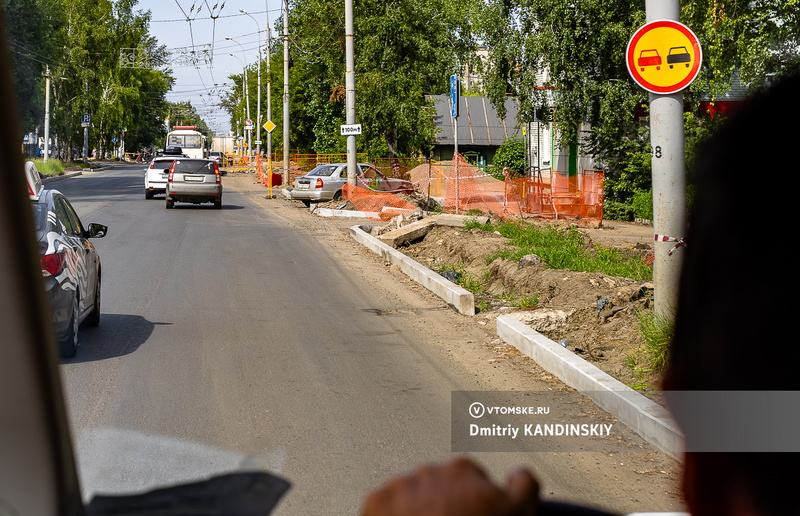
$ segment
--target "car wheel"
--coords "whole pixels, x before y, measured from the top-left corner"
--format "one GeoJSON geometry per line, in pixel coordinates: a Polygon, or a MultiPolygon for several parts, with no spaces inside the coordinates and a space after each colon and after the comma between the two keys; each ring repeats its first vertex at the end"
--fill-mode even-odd
{"type": "Polygon", "coordinates": [[[311,203],[311,201],[309,200],[302,200],[302,202],[306,207],[310,207],[311,203]]]}
{"type": "Polygon", "coordinates": [[[214,208],[217,209],[221,209],[222,207],[222,199],[220,198],[214,201],[214,208]]]}
{"type": "Polygon", "coordinates": [[[154,195],[152,191],[148,190],[146,190],[145,193],[145,199],[152,199],[154,195]]]}
{"type": "Polygon", "coordinates": [[[94,299],[94,304],[92,312],[89,314],[85,320],[88,325],[93,327],[97,327],[100,323],[101,292],[101,277],[98,270],[98,275],[96,285],[94,299]]]}
{"type": "Polygon", "coordinates": [[[79,298],[77,294],[73,300],[73,305],[72,314],[67,333],[59,343],[59,352],[62,357],[73,357],[76,355],[78,343],[79,309],[79,298]]]}
{"type": "Polygon", "coordinates": [[[174,208],[174,201],[170,199],[167,199],[165,205],[166,209],[170,209],[174,208]]]}
{"type": "Polygon", "coordinates": [[[334,194],[333,199],[334,201],[338,201],[342,200],[342,191],[340,190],[334,194]]]}

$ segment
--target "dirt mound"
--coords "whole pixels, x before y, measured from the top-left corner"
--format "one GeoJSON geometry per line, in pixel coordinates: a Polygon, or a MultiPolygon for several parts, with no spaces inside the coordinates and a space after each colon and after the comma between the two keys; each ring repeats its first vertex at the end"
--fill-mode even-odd
{"type": "MultiPolygon", "coordinates": [[[[600,274],[552,269],[532,256],[516,261],[497,258],[487,263],[487,259],[498,251],[512,246],[505,237],[477,229],[467,230],[437,226],[422,240],[402,248],[403,252],[435,271],[452,271],[461,275],[461,281],[480,286],[481,293],[476,295],[477,316],[493,320],[499,315],[512,315],[630,386],[642,387],[652,382],[657,385],[657,378],[631,365],[637,362],[642,348],[638,313],[652,305],[653,288],[651,283],[600,274]]],[[[640,237],[621,241],[615,247],[629,253],[647,254],[650,246],[640,241],[649,237],[646,230],[640,237]]],[[[597,242],[594,237],[587,235],[587,245],[597,242]]]]}

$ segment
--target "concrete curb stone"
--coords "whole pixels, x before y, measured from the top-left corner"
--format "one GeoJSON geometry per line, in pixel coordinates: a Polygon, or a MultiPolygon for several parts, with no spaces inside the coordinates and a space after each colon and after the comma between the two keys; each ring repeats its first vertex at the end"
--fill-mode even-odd
{"type": "Polygon", "coordinates": [[[454,307],[458,312],[468,315],[475,315],[474,297],[472,293],[454,283],[449,281],[400,252],[369,234],[361,225],[351,226],[350,233],[355,240],[382,257],[387,261],[397,266],[408,276],[419,283],[454,307]]]}

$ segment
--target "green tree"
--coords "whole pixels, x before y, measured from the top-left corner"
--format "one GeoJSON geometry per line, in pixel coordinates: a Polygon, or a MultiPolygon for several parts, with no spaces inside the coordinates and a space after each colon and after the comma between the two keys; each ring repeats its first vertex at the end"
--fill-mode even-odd
{"type": "MultiPolygon", "coordinates": [[[[355,65],[357,118],[365,129],[359,140],[359,150],[378,155],[400,156],[416,154],[427,149],[433,137],[434,126],[427,95],[446,92],[448,75],[457,71],[459,62],[465,62],[472,46],[469,1],[446,2],[442,0],[425,0],[418,2],[403,0],[383,1],[368,0],[356,4],[354,18],[355,65]]],[[[344,6],[343,1],[297,0],[290,14],[292,71],[291,79],[292,141],[303,151],[324,152],[344,149],[344,137],[339,136],[338,127],[345,121],[344,6]]]]}
{"type": "Polygon", "coordinates": [[[3,0],[14,51],[21,56],[13,72],[18,93],[23,125],[28,130],[37,131],[43,121],[44,101],[43,71],[48,65],[52,77],[51,114],[51,136],[57,139],[62,151],[62,159],[70,159],[74,149],[82,148],[84,134],[79,121],[83,113],[91,114],[90,147],[103,151],[111,147],[111,140],[125,132],[128,143],[138,147],[149,145],[157,136],[161,118],[155,114],[163,109],[164,97],[173,80],[156,57],[164,53],[148,32],[149,14],[135,10],[136,0],[3,0]],[[134,67],[120,66],[121,49],[135,49],[147,55],[156,56],[154,62],[134,67]]]}
{"type": "Polygon", "coordinates": [[[53,20],[58,16],[57,6],[54,2],[41,0],[2,0],[2,6],[6,21],[6,32],[10,51],[12,55],[12,75],[17,96],[21,127],[29,131],[36,129],[44,121],[45,90],[44,77],[48,66],[57,64],[62,54],[57,36],[58,32],[52,29],[53,20]]]}
{"type": "MultiPolygon", "coordinates": [[[[649,135],[638,115],[646,116],[647,94],[633,83],[625,66],[624,55],[629,38],[646,20],[641,1],[625,0],[611,3],[597,0],[488,0],[480,16],[483,38],[490,50],[485,77],[485,91],[502,113],[502,100],[509,94],[517,96],[521,102],[520,121],[532,120],[537,108],[551,109],[563,144],[582,143],[579,133],[580,124],[587,121],[591,128],[583,150],[596,158],[606,171],[606,205],[627,204],[635,193],[650,188],[649,135]]],[[[718,98],[729,90],[736,71],[750,87],[759,87],[772,75],[799,69],[800,30],[798,2],[779,0],[690,0],[681,3],[681,18],[698,36],[703,47],[704,63],[700,76],[684,93],[689,118],[687,122],[687,158],[691,158],[693,144],[702,140],[719,120],[711,120],[697,110],[701,97],[718,98]]]]}

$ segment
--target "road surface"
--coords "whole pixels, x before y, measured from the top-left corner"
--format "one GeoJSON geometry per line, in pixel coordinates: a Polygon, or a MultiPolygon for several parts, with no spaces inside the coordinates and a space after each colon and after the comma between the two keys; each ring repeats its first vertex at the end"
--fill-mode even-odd
{"type": "MultiPolygon", "coordinates": [[[[606,420],[610,417],[524,359],[504,359],[490,331],[456,312],[354,243],[337,223],[315,221],[299,203],[264,198],[265,190],[243,174],[224,177],[223,209],[181,204],[167,211],[162,197],[144,200],[141,165],[126,165],[49,184],[69,197],[85,224],[96,221],[110,226],[108,237],[95,241],[103,263],[102,317],[99,328],[83,328],[77,356],[61,362],[84,492],[129,492],[244,468],[265,468],[290,480],[294,486],[273,514],[284,515],[356,514],[365,492],[423,463],[451,458],[451,396],[454,391],[524,390],[557,393],[552,408],[606,420]]],[[[680,510],[677,463],[620,427],[623,451],[611,444],[606,452],[473,453],[499,481],[514,465],[530,465],[543,481],[543,496],[599,505],[620,512],[680,510]]]]}

